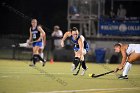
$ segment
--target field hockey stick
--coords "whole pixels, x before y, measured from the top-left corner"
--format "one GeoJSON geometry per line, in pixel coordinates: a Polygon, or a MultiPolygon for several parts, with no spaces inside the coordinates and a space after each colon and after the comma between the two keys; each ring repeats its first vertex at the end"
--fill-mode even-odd
{"type": "Polygon", "coordinates": [[[28,41],[25,43],[20,43],[18,44],[20,48],[21,47],[29,47],[29,45],[35,42],[38,42],[36,41],[28,42],[28,41]]]}
{"type": "Polygon", "coordinates": [[[33,42],[28,42],[31,44],[39,41],[31,41],[33,42]]]}
{"type": "Polygon", "coordinates": [[[19,47],[28,47],[30,45],[27,43],[19,43],[19,47]]]}
{"type": "Polygon", "coordinates": [[[114,72],[117,72],[119,69],[118,68],[114,71],[114,70],[103,73],[98,75],[92,74],[91,77],[94,78],[100,77],[114,72]]]}
{"type": "Polygon", "coordinates": [[[80,64],[76,73],[72,75],[74,75],[74,76],[78,75],[82,64],[81,65],[81,61],[80,64]]]}

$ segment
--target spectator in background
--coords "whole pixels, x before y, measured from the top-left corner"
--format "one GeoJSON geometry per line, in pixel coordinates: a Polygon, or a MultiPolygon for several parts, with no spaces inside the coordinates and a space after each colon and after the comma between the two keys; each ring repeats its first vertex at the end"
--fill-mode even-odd
{"type": "Polygon", "coordinates": [[[116,16],[113,9],[111,9],[109,17],[111,20],[111,22],[115,22],[116,18],[116,16]]]}
{"type": "Polygon", "coordinates": [[[113,9],[111,9],[110,14],[110,18],[113,19],[116,17],[114,12],[113,9]]]}
{"type": "Polygon", "coordinates": [[[59,26],[57,24],[55,27],[54,25],[54,30],[52,34],[52,37],[54,37],[54,43],[55,49],[60,49],[61,47],[61,39],[63,36],[63,35],[62,31],[61,31],[59,26]]]}
{"type": "Polygon", "coordinates": [[[125,19],[126,18],[126,14],[127,12],[125,8],[123,7],[124,6],[120,4],[120,5],[117,11],[117,17],[120,19],[125,19]]]}
{"type": "Polygon", "coordinates": [[[69,11],[69,12],[71,16],[71,18],[75,19],[75,18],[79,17],[79,15],[77,7],[73,5],[74,6],[70,6],[69,11]]]}

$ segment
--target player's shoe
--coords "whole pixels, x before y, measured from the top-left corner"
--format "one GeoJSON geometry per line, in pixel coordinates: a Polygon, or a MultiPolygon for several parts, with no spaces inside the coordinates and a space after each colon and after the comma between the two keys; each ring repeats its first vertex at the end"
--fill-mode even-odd
{"type": "Polygon", "coordinates": [[[36,65],[34,64],[29,64],[29,66],[34,67],[36,65]]]}
{"type": "Polygon", "coordinates": [[[123,76],[121,75],[117,78],[122,79],[128,79],[128,76],[127,75],[123,76]]]}
{"type": "MultiPolygon", "coordinates": [[[[40,60],[39,62],[42,63],[44,62],[40,60]]],[[[45,58],[44,61],[46,62],[45,58]]]]}
{"type": "Polygon", "coordinates": [[[84,68],[81,74],[83,76],[88,68],[88,66],[85,70],[84,68]]]}
{"type": "Polygon", "coordinates": [[[75,69],[75,65],[73,63],[72,66],[71,70],[74,74],[75,69]]]}
{"type": "Polygon", "coordinates": [[[44,62],[40,60],[39,62],[42,63],[44,62]]]}
{"type": "Polygon", "coordinates": [[[42,67],[44,67],[46,63],[46,61],[45,59],[43,63],[42,61],[42,67]]]}

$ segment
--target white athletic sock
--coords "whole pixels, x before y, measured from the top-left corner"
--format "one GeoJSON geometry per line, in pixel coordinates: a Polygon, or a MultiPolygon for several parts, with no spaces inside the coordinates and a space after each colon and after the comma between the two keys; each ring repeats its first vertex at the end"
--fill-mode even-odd
{"type": "Polygon", "coordinates": [[[132,66],[132,64],[128,62],[126,62],[123,72],[122,76],[128,75],[128,73],[130,69],[132,66]]]}
{"type": "Polygon", "coordinates": [[[41,58],[44,59],[44,53],[42,53],[44,52],[40,53],[41,58]]]}

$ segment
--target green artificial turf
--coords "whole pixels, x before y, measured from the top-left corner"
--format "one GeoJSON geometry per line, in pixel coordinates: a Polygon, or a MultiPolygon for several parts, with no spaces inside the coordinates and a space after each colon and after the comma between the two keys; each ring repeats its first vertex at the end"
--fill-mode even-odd
{"type": "Polygon", "coordinates": [[[0,93],[140,93],[140,65],[133,65],[131,70],[129,74],[129,79],[127,80],[120,80],[117,78],[120,73],[121,75],[121,71],[120,70],[117,74],[113,73],[97,78],[92,78],[87,75],[92,73],[96,74],[100,74],[114,69],[117,67],[117,64],[103,64],[87,63],[88,69],[85,75],[83,76],[80,75],[82,70],[82,68],[77,76],[73,76],[71,70],[71,63],[69,62],[55,62],[52,64],[49,63],[51,62],[47,62],[45,68],[44,66],[43,68],[41,63],[37,63],[35,67],[29,67],[30,61],[7,60],[0,60],[0,93]]]}

